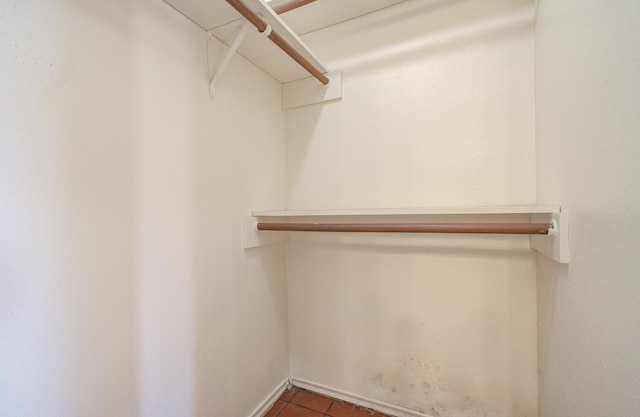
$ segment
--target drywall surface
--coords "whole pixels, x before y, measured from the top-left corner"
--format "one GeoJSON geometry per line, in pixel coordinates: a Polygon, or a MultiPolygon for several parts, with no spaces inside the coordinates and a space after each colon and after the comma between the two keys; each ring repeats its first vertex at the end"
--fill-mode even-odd
{"type": "Polygon", "coordinates": [[[541,0],[538,6],[536,22],[536,128],[538,187],[538,202],[560,204],[571,211],[570,236],[571,263],[567,266],[556,265],[542,257],[538,260],[539,306],[540,411],[540,417],[627,416],[640,415],[640,355],[640,283],[638,279],[640,239],[640,143],[640,29],[637,18],[640,14],[640,3],[630,0],[613,2],[589,1],[555,1],[541,0]]]}
{"type": "MultiPolygon", "coordinates": [[[[493,0],[482,2],[412,1],[304,36],[304,40],[331,69],[343,73],[343,100],[287,111],[288,209],[357,208],[530,204],[535,202],[535,165],[533,81],[533,2],[493,0]]],[[[291,234],[287,250],[289,292],[291,376],[343,391],[436,416],[533,416],[537,415],[535,257],[529,249],[528,237],[472,237],[464,236],[398,237],[291,234]]]]}
{"type": "MultiPolygon", "coordinates": [[[[245,417],[288,373],[286,298],[284,248],[275,246],[244,252],[240,243],[241,218],[256,207],[282,208],[285,196],[284,114],[280,109],[280,85],[243,59],[234,59],[211,103],[208,93],[206,33],[161,1],[8,0],[0,3],[0,264],[0,415],[29,417],[116,416],[213,416],[245,417]]],[[[214,44],[213,56],[225,52],[214,44]]]]}

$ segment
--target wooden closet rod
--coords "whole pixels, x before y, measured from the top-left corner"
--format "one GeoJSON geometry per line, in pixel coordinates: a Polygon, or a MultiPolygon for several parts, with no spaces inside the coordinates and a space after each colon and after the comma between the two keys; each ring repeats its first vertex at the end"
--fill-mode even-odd
{"type": "Polygon", "coordinates": [[[279,15],[295,9],[316,1],[317,0],[291,0],[287,2],[271,8],[275,11],[275,13],[279,15]]]}
{"type": "Polygon", "coordinates": [[[385,233],[447,233],[502,234],[548,235],[550,226],[546,223],[425,223],[385,223],[351,224],[346,223],[330,224],[304,223],[273,223],[257,222],[257,229],[263,231],[293,231],[316,232],[362,232],[385,233]]]}
{"type": "MultiPolygon", "coordinates": [[[[294,48],[275,32],[268,33],[268,38],[293,59],[324,85],[329,84],[329,79],[323,74],[299,53],[294,48]]],[[[241,0],[226,0],[228,4],[235,8],[239,13],[257,28],[259,32],[264,32],[269,25],[263,21],[263,19],[246,6],[241,0]]]]}

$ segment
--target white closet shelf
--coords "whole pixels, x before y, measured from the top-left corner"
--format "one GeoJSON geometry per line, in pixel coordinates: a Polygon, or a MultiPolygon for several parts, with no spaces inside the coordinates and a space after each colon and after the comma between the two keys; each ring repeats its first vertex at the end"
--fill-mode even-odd
{"type": "MultiPolygon", "coordinates": [[[[309,78],[310,74],[279,47],[269,40],[273,35],[277,35],[292,48],[294,52],[309,63],[314,69],[322,74],[326,74],[328,70],[293,30],[288,25],[264,0],[243,0],[239,2],[257,16],[259,20],[268,25],[268,30],[262,33],[252,27],[242,38],[236,47],[238,52],[281,83],[286,83],[309,78]]],[[[225,0],[163,0],[174,8],[205,29],[209,35],[218,39],[231,48],[240,33],[244,21],[243,16],[225,0]]],[[[214,72],[218,70],[221,58],[210,57],[214,62],[210,63],[214,72]]],[[[232,49],[231,56],[236,51],[232,49]]]]}
{"type": "Polygon", "coordinates": [[[521,214],[552,214],[561,212],[561,206],[541,206],[534,205],[530,206],[497,206],[463,207],[407,208],[360,209],[337,209],[315,210],[292,210],[270,211],[255,211],[251,214],[255,217],[285,218],[288,217],[314,217],[337,216],[395,216],[418,215],[490,215],[494,214],[498,215],[521,214]]]}
{"type": "Polygon", "coordinates": [[[285,228],[294,231],[347,232],[385,232],[468,233],[523,234],[529,235],[531,248],[561,263],[569,263],[569,252],[568,212],[559,206],[548,206],[533,205],[527,206],[455,207],[423,208],[355,209],[321,210],[300,210],[254,211],[252,216],[245,218],[243,236],[244,248],[251,248],[288,240],[288,231],[273,231],[285,228]],[[528,216],[528,223],[490,223],[480,224],[471,222],[461,223],[406,223],[407,216],[441,216],[449,219],[453,216],[470,217],[468,216],[528,216]],[[346,224],[308,223],[292,223],[289,219],[304,218],[325,219],[368,216],[389,219],[398,218],[398,223],[360,223],[346,224]],[[274,223],[268,223],[271,219],[274,223]]]}

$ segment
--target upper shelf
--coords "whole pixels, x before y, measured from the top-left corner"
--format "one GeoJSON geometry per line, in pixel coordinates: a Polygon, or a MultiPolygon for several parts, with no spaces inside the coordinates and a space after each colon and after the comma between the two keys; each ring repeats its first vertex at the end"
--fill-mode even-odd
{"type": "MultiPolygon", "coordinates": [[[[287,13],[282,16],[292,30],[299,34],[303,34],[317,30],[373,12],[407,0],[319,0],[287,13]]],[[[239,20],[238,14],[223,0],[164,0],[205,30],[212,30],[239,20]]],[[[274,7],[287,2],[289,0],[273,0],[268,4],[274,7]]]]}
{"type": "MultiPolygon", "coordinates": [[[[262,0],[242,0],[252,10],[259,12],[268,24],[310,62],[316,62],[325,73],[327,70],[301,40],[298,35],[319,29],[399,3],[406,0],[319,0],[279,16],[272,12],[271,7],[287,2],[287,0],[273,0],[268,5],[262,0]]],[[[231,46],[242,25],[243,19],[225,0],[163,0],[228,46],[231,46]]],[[[251,28],[239,48],[239,53],[281,83],[286,83],[310,77],[309,73],[302,68],[263,35],[251,28]]]]}

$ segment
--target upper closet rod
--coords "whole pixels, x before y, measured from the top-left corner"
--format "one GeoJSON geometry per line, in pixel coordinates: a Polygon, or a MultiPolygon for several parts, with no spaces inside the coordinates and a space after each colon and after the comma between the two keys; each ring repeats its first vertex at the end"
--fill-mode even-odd
{"type": "Polygon", "coordinates": [[[509,234],[544,235],[548,235],[550,230],[553,226],[547,223],[422,223],[380,223],[358,224],[345,223],[331,224],[303,223],[273,223],[257,222],[257,229],[263,231],[295,231],[318,232],[363,232],[386,233],[454,233],[509,234]]]}
{"type": "MultiPolygon", "coordinates": [[[[276,33],[272,31],[271,33],[268,33],[268,38],[304,68],[324,85],[329,84],[329,79],[323,74],[300,54],[288,43],[276,33]]],[[[225,0],[245,18],[257,28],[260,33],[265,32],[269,26],[262,18],[251,10],[240,0],[225,0]]]]}

